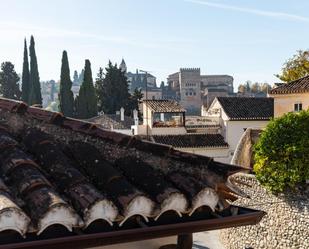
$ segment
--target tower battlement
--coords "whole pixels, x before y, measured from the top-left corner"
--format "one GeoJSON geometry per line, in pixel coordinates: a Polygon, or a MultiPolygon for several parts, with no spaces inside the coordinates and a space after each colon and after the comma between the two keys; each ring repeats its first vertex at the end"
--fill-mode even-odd
{"type": "Polygon", "coordinates": [[[180,73],[185,72],[200,72],[200,68],[180,68],[180,73]]]}

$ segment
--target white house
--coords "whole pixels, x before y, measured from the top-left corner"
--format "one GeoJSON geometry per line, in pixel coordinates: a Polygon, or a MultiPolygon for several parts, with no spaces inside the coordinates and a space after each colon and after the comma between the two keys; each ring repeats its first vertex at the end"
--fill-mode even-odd
{"type": "Polygon", "coordinates": [[[227,156],[229,149],[229,145],[225,142],[223,137],[220,133],[220,124],[215,121],[220,119],[216,118],[209,118],[192,116],[188,118],[185,116],[186,111],[178,102],[170,100],[145,100],[143,103],[143,124],[141,125],[132,126],[135,135],[139,135],[149,140],[157,143],[169,145],[181,151],[212,157],[217,161],[223,162],[227,162],[227,156]]]}
{"type": "Polygon", "coordinates": [[[243,97],[216,97],[209,108],[207,109],[203,106],[201,111],[203,116],[212,117],[219,117],[221,128],[221,133],[225,140],[229,146],[229,150],[227,156],[227,162],[230,162],[232,158],[237,145],[242,135],[247,128],[259,128],[261,129],[265,128],[269,121],[274,115],[274,103],[272,98],[265,98],[243,97]]]}

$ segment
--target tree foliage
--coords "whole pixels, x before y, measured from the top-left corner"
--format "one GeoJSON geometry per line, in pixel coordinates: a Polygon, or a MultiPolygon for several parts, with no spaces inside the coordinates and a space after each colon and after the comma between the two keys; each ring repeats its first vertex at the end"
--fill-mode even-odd
{"type": "Polygon", "coordinates": [[[32,105],[36,104],[37,105],[42,105],[42,101],[41,90],[39,74],[38,69],[37,59],[35,51],[35,44],[33,36],[32,37],[31,35],[29,52],[30,56],[30,91],[29,104],[32,105]]]}
{"type": "Polygon", "coordinates": [[[238,87],[238,92],[244,94],[246,91],[246,87],[242,84],[241,83],[238,87]]]}
{"type": "MultiPolygon", "coordinates": [[[[104,79],[101,77],[98,78],[96,86],[97,97],[99,98],[99,110],[103,110],[106,114],[112,114],[120,110],[121,107],[124,107],[126,114],[130,114],[130,96],[128,88],[128,82],[127,78],[125,74],[121,69],[117,67],[117,64],[113,65],[110,61],[106,69],[106,73],[104,79]]],[[[101,75],[103,72],[101,68],[101,75]]]]}
{"type": "Polygon", "coordinates": [[[19,88],[19,84],[18,83],[20,79],[16,72],[15,73],[14,65],[10,62],[4,62],[1,64],[0,79],[0,93],[3,97],[13,99],[19,100],[21,97],[21,92],[19,88]]]}
{"type": "Polygon", "coordinates": [[[60,78],[60,82],[59,103],[59,109],[64,115],[69,117],[73,117],[74,99],[73,93],[71,90],[72,86],[72,82],[70,78],[70,72],[68,59],[67,52],[63,51],[62,60],[61,73],[60,78]]]}
{"type": "Polygon", "coordinates": [[[83,82],[84,78],[84,71],[85,73],[84,69],[82,69],[78,77],[78,83],[80,86],[83,82]]]}
{"type": "Polygon", "coordinates": [[[23,63],[22,80],[22,100],[27,103],[29,103],[30,95],[30,78],[29,65],[28,58],[27,43],[25,38],[24,43],[24,52],[23,63]]]}
{"type": "Polygon", "coordinates": [[[132,95],[130,96],[129,107],[128,105],[129,109],[129,110],[133,112],[134,109],[138,111],[139,117],[141,117],[141,113],[139,111],[139,104],[143,97],[143,94],[141,89],[134,88],[136,89],[134,90],[132,95]]]}
{"type": "Polygon", "coordinates": [[[274,192],[281,192],[288,188],[293,188],[299,184],[305,183],[309,176],[309,111],[302,111],[298,113],[288,113],[281,117],[271,121],[261,135],[254,149],[255,154],[254,157],[255,162],[254,169],[258,180],[269,189],[274,192]]]}
{"type": "Polygon", "coordinates": [[[263,93],[267,94],[271,87],[268,83],[259,83],[257,82],[253,83],[250,81],[248,81],[244,84],[240,84],[238,87],[238,92],[243,94],[248,93],[256,94],[259,93],[263,93]]]}
{"type": "Polygon", "coordinates": [[[79,85],[79,78],[78,73],[75,69],[73,76],[73,84],[75,85],[79,85]]]}
{"type": "Polygon", "coordinates": [[[84,79],[79,91],[79,95],[75,98],[76,117],[83,119],[87,119],[96,116],[98,111],[97,104],[97,100],[95,90],[93,83],[92,73],[91,69],[91,65],[89,60],[86,60],[85,62],[84,79]]]}
{"type": "Polygon", "coordinates": [[[276,77],[277,77],[284,82],[290,82],[306,76],[309,75],[309,50],[299,50],[293,57],[287,60],[284,64],[282,68],[282,72],[281,73],[276,75],[276,77]]]}
{"type": "Polygon", "coordinates": [[[100,67],[97,76],[95,84],[96,94],[98,102],[98,111],[102,111],[105,109],[103,108],[105,95],[104,84],[104,74],[103,69],[104,68],[100,67]]]}

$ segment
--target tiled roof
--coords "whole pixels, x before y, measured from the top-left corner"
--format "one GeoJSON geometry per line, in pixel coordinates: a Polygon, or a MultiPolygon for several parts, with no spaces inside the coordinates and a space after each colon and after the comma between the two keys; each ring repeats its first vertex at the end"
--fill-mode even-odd
{"type": "Polygon", "coordinates": [[[225,142],[223,137],[219,134],[187,134],[185,135],[154,135],[153,138],[156,143],[165,144],[170,145],[177,148],[194,147],[228,147],[228,144],[225,142]]]}
{"type": "Polygon", "coordinates": [[[171,100],[144,100],[143,102],[147,103],[146,104],[152,111],[157,112],[163,113],[170,112],[185,112],[185,110],[178,102],[171,100]]]}
{"type": "Polygon", "coordinates": [[[275,88],[270,91],[270,94],[285,94],[298,93],[302,93],[309,92],[309,75],[304,77],[288,83],[282,84],[275,88]]]}
{"type": "Polygon", "coordinates": [[[221,105],[223,109],[231,121],[232,120],[268,120],[272,118],[274,114],[274,103],[272,98],[268,98],[260,97],[262,98],[246,97],[217,97],[217,98],[221,105]]]}
{"type": "Polygon", "coordinates": [[[86,121],[92,122],[101,126],[106,129],[111,129],[112,126],[113,128],[114,129],[131,129],[131,126],[134,125],[134,119],[130,117],[126,116],[124,116],[124,120],[122,122],[120,114],[104,114],[90,119],[86,121]]]}
{"type": "MultiPolygon", "coordinates": [[[[28,243],[28,248],[44,248],[45,242],[40,240],[51,236],[58,239],[47,242],[59,244],[62,240],[69,244],[79,236],[78,242],[92,242],[97,237],[102,245],[102,238],[108,236],[113,241],[129,241],[133,238],[123,238],[124,234],[144,233],[145,238],[152,238],[151,234],[160,237],[169,226],[170,235],[175,235],[180,231],[177,227],[188,227],[209,218],[214,219],[219,216],[217,227],[228,227],[235,223],[241,224],[241,212],[252,213],[238,208],[234,210],[226,201],[236,199],[232,193],[243,194],[229,180],[229,175],[244,170],[240,167],[219,163],[210,158],[177,151],[169,146],[161,145],[122,134],[101,129],[95,125],[84,121],[68,118],[58,113],[28,106],[24,103],[0,98],[0,244],[16,242],[28,243]],[[66,229],[71,232],[48,234],[55,225],[66,229]],[[26,237],[8,236],[7,231],[14,231],[26,237]],[[172,211],[172,218],[166,219],[165,215],[172,211]],[[231,220],[223,225],[227,216],[231,220]],[[88,235],[93,231],[99,236],[88,235]],[[225,217],[221,216],[223,208],[225,217]],[[205,210],[198,207],[209,207],[205,210]],[[69,234],[68,239],[62,238],[69,234]],[[104,221],[105,226],[99,226],[104,221]]],[[[263,213],[246,216],[246,223],[255,224],[263,213]]],[[[19,248],[18,244],[14,244],[14,248],[19,248]]]]}

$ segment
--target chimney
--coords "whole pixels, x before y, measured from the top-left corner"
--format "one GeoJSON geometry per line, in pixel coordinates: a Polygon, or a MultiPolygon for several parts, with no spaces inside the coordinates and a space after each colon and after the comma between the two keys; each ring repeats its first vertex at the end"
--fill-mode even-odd
{"type": "Polygon", "coordinates": [[[124,109],[125,108],[121,107],[120,112],[120,120],[123,121],[124,121],[124,109]]]}
{"type": "Polygon", "coordinates": [[[138,123],[138,112],[135,108],[133,111],[134,125],[136,125],[137,127],[138,123]]]}

